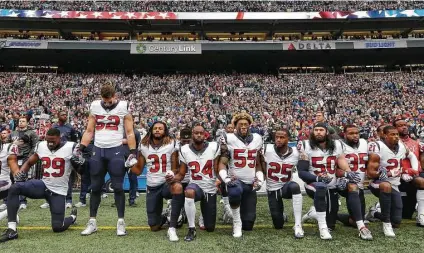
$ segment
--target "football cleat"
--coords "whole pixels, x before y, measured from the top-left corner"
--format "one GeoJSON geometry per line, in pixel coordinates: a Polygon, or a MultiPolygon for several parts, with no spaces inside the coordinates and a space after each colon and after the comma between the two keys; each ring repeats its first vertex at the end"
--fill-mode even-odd
{"type": "Polygon", "coordinates": [[[171,242],[175,242],[179,241],[179,239],[177,235],[176,230],[175,228],[170,227],[168,230],[167,235],[169,239],[171,242]]]}
{"type": "Polygon", "coordinates": [[[368,211],[365,216],[365,220],[367,220],[371,222],[374,222],[379,220],[374,217],[374,212],[375,214],[376,210],[375,206],[370,206],[368,211]]]}
{"type": "Polygon", "coordinates": [[[238,238],[242,237],[242,225],[241,221],[239,222],[234,222],[233,225],[233,236],[234,238],[238,238]]]}
{"type": "Polygon", "coordinates": [[[392,225],[391,223],[383,223],[383,231],[385,236],[388,237],[395,237],[395,234],[393,230],[392,225]]]}
{"type": "Polygon", "coordinates": [[[304,223],[308,221],[312,221],[317,220],[317,216],[316,211],[314,206],[311,206],[311,207],[307,213],[302,217],[302,223],[304,223]]]}
{"type": "Polygon", "coordinates": [[[199,220],[198,222],[199,228],[200,230],[204,230],[206,229],[204,224],[204,220],[202,214],[199,216],[199,220]]]}
{"type": "Polygon", "coordinates": [[[233,221],[233,215],[231,209],[229,205],[224,205],[223,222],[225,224],[231,224],[233,221]]]}
{"type": "Polygon", "coordinates": [[[328,228],[321,228],[320,231],[320,238],[323,240],[331,240],[332,238],[332,237],[328,228]]]}
{"type": "Polygon", "coordinates": [[[300,225],[296,226],[296,224],[293,228],[294,232],[294,235],[296,239],[299,239],[304,238],[304,233],[303,229],[300,225]]]}
{"type": "Polygon", "coordinates": [[[117,223],[117,236],[123,236],[127,235],[126,227],[125,223],[123,219],[119,219],[117,223]]]}
{"type": "Polygon", "coordinates": [[[107,198],[108,198],[108,195],[105,193],[104,192],[101,196],[102,199],[107,198]]]}
{"type": "Polygon", "coordinates": [[[184,240],[189,242],[194,240],[196,237],[196,229],[194,228],[189,228],[188,231],[187,235],[184,238],[184,240]]]}
{"type": "Polygon", "coordinates": [[[368,228],[364,226],[365,227],[362,227],[359,231],[359,237],[364,240],[373,240],[373,238],[371,232],[368,228]]]}
{"type": "Polygon", "coordinates": [[[8,209],[7,208],[7,206],[4,202],[1,206],[0,204],[0,211],[8,209]]]}
{"type": "Polygon", "coordinates": [[[75,207],[79,208],[82,207],[86,207],[86,204],[81,202],[77,202],[79,203],[75,204],[75,207]]]}
{"type": "Polygon", "coordinates": [[[47,203],[45,203],[39,206],[41,207],[39,208],[46,209],[50,207],[49,203],[45,202],[47,203]]]}
{"type": "Polygon", "coordinates": [[[6,229],[0,237],[0,242],[5,242],[11,240],[18,239],[18,235],[17,231],[16,231],[12,229],[8,228],[9,229],[6,229]]]}
{"type": "Polygon", "coordinates": [[[72,204],[73,203],[66,203],[65,208],[68,209],[73,207],[72,204]]]}
{"type": "Polygon", "coordinates": [[[19,210],[23,209],[27,209],[27,205],[23,203],[21,205],[20,203],[19,210]]]}
{"type": "Polygon", "coordinates": [[[75,224],[77,219],[77,208],[75,207],[73,207],[70,214],[73,219],[72,225],[73,224],[75,224]]]}
{"type": "Polygon", "coordinates": [[[96,220],[92,220],[90,219],[85,230],[81,232],[81,235],[85,236],[90,235],[98,231],[97,230],[96,220]]]}
{"type": "Polygon", "coordinates": [[[419,214],[418,216],[417,214],[416,222],[417,226],[424,227],[424,214],[419,214]]]}

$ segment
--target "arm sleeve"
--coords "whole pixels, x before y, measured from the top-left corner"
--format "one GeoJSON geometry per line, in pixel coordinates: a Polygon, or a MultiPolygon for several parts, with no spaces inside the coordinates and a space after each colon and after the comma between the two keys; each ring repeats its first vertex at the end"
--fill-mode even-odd
{"type": "Polygon", "coordinates": [[[299,160],[297,167],[299,176],[302,180],[308,184],[315,182],[317,182],[317,176],[314,175],[309,172],[309,161],[303,160],[299,160]]]}

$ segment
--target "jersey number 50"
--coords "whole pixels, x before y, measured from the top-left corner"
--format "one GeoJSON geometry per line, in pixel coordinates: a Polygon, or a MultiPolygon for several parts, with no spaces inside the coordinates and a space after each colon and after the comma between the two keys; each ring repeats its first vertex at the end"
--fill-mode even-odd
{"type": "Polygon", "coordinates": [[[315,169],[315,174],[319,175],[318,174],[326,172],[329,174],[333,174],[335,173],[335,169],[337,157],[335,156],[329,156],[324,160],[326,161],[323,161],[325,157],[311,157],[311,161],[312,165],[316,170],[315,169]]]}
{"type": "Polygon", "coordinates": [[[48,157],[42,157],[41,159],[42,163],[43,173],[43,177],[61,177],[64,175],[65,169],[65,160],[62,158],[55,158],[52,160],[48,157]],[[54,170],[58,170],[58,172],[56,172],[50,173],[45,170],[49,168],[53,168],[54,170]]]}

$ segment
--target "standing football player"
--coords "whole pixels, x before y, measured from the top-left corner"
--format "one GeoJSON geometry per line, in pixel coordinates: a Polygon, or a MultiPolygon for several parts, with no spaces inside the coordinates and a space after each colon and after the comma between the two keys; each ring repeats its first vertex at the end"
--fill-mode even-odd
{"type": "MultiPolygon", "coordinates": [[[[10,143],[4,143],[3,140],[0,140],[0,200],[6,199],[8,195],[8,191],[12,184],[11,177],[10,177],[12,171],[12,175],[13,175],[19,172],[18,162],[17,157],[19,153],[17,145],[10,143]]],[[[5,211],[0,212],[0,221],[7,216],[7,210],[3,210],[5,211]]]]}
{"type": "Polygon", "coordinates": [[[295,226],[293,226],[295,238],[304,238],[304,233],[301,222],[302,210],[302,205],[303,199],[299,185],[294,181],[292,181],[292,170],[297,165],[299,158],[299,153],[297,149],[288,146],[290,135],[289,131],[286,129],[276,129],[274,136],[274,144],[264,144],[263,153],[259,155],[258,160],[262,163],[262,167],[266,169],[266,184],[268,195],[268,202],[274,226],[277,229],[282,229],[284,224],[284,210],[283,199],[292,199],[293,211],[295,219],[295,226]]]}
{"type": "Polygon", "coordinates": [[[181,147],[180,154],[180,168],[175,180],[177,181],[183,179],[188,170],[191,176],[189,185],[185,188],[185,209],[189,225],[188,232],[184,239],[186,241],[192,241],[196,238],[195,219],[196,210],[195,201],[201,201],[201,211],[204,222],[205,230],[209,232],[213,232],[215,228],[216,220],[217,181],[217,176],[220,151],[220,145],[216,142],[206,142],[205,131],[202,125],[198,125],[193,128],[192,135],[192,144],[181,147]]]}
{"type": "Polygon", "coordinates": [[[364,181],[366,169],[366,163],[368,158],[367,141],[359,138],[359,130],[357,126],[353,125],[346,125],[344,128],[344,139],[343,152],[347,161],[348,161],[350,168],[350,172],[345,172],[341,172],[342,177],[345,177],[350,173],[350,177],[357,181],[346,180],[347,184],[345,188],[339,191],[340,195],[346,198],[346,201],[349,214],[338,214],[338,220],[346,225],[357,226],[360,238],[366,240],[373,240],[372,235],[369,229],[364,224],[365,207],[364,186],[364,181]],[[352,175],[351,173],[355,173],[357,175],[352,175]]]}
{"type": "Polygon", "coordinates": [[[223,154],[220,159],[219,168],[219,174],[221,178],[227,186],[229,201],[233,215],[233,237],[238,238],[242,236],[242,230],[252,231],[256,217],[256,213],[257,197],[256,193],[261,187],[264,180],[264,176],[261,164],[256,162],[257,155],[261,148],[263,143],[262,138],[259,134],[254,133],[250,133],[249,128],[253,122],[253,118],[245,112],[241,112],[233,117],[232,121],[237,130],[237,134],[227,134],[225,142],[228,149],[227,154],[223,154]],[[229,168],[229,173],[227,173],[227,165],[229,168]]]}
{"type": "Polygon", "coordinates": [[[15,174],[15,178],[16,182],[9,189],[7,210],[8,216],[8,229],[0,236],[0,243],[18,238],[17,225],[17,214],[19,207],[19,195],[34,199],[45,199],[49,203],[52,221],[51,222],[53,232],[62,232],[68,229],[70,225],[75,223],[77,216],[77,209],[73,208],[70,216],[65,218],[65,203],[68,187],[68,183],[72,168],[79,168],[79,165],[74,163],[74,158],[73,154],[77,144],[73,142],[61,142],[60,131],[53,128],[48,130],[45,141],[40,142],[36,147],[33,154],[22,166],[19,172],[15,174]],[[43,175],[42,180],[33,180],[22,182],[30,168],[40,160],[42,161],[43,175]]]}
{"type": "Polygon", "coordinates": [[[401,181],[401,185],[399,187],[399,191],[406,194],[402,194],[403,209],[402,212],[402,218],[407,219],[411,219],[414,212],[416,204],[418,204],[417,209],[417,216],[416,221],[418,226],[424,226],[424,173],[420,173],[423,165],[424,165],[424,145],[418,141],[410,138],[409,134],[409,130],[406,121],[403,119],[398,119],[393,122],[393,126],[396,127],[399,133],[400,139],[410,152],[414,154],[420,160],[421,164],[418,162],[418,171],[412,169],[411,161],[407,158],[402,160],[402,168],[404,173],[408,174],[414,178],[409,182],[404,181],[402,177],[401,181]]]}
{"type": "Polygon", "coordinates": [[[160,231],[162,224],[163,199],[172,199],[171,206],[171,215],[170,224],[167,235],[170,241],[179,241],[176,231],[177,223],[184,201],[183,188],[180,182],[174,181],[174,176],[177,172],[178,158],[178,148],[175,141],[171,138],[166,123],[157,120],[151,127],[147,135],[143,138],[139,147],[140,154],[138,158],[138,163],[131,169],[135,174],[140,175],[145,165],[148,169],[147,174],[147,183],[146,208],[148,219],[148,223],[152,231],[160,231]]]}
{"type": "Polygon", "coordinates": [[[131,167],[137,163],[136,152],[136,144],[133,127],[133,121],[130,110],[130,104],[126,101],[119,101],[116,96],[115,88],[110,84],[106,84],[102,86],[100,91],[102,99],[92,102],[86,130],[82,138],[80,148],[81,153],[85,156],[89,156],[87,153],[87,147],[92,139],[94,133],[94,146],[89,163],[91,181],[90,218],[86,228],[80,235],[90,235],[97,231],[97,224],[96,219],[97,213],[101,200],[101,191],[104,184],[105,175],[108,171],[111,178],[112,187],[114,191],[115,203],[118,212],[117,233],[118,236],[124,236],[127,234],[124,221],[125,205],[125,194],[123,188],[123,182],[126,171],[125,167],[131,167]],[[125,131],[130,153],[126,162],[124,157],[125,151],[122,145],[123,141],[124,131],[125,131]]]}
{"type": "Polygon", "coordinates": [[[368,144],[369,158],[367,166],[367,176],[375,180],[371,182],[369,187],[372,193],[379,198],[381,209],[381,213],[374,210],[370,215],[383,221],[383,231],[386,237],[396,237],[392,227],[399,228],[402,218],[402,211],[403,205],[399,186],[401,183],[401,179],[406,182],[412,181],[413,177],[406,173],[402,173],[401,164],[402,166],[402,159],[408,158],[414,171],[418,171],[418,160],[412,152],[409,152],[405,145],[399,141],[399,134],[397,129],[392,126],[387,126],[383,128],[384,140],[370,143],[368,144]]]}
{"type": "Polygon", "coordinates": [[[337,218],[338,208],[339,210],[338,193],[336,187],[336,165],[344,171],[349,171],[349,166],[344,157],[342,144],[339,140],[335,140],[331,137],[325,123],[317,123],[314,127],[309,140],[299,142],[298,148],[301,152],[298,168],[299,177],[306,183],[305,188],[307,193],[314,201],[314,205],[306,215],[301,219],[315,218],[318,222],[321,239],[326,240],[332,239],[329,229],[334,229],[337,218]]]}

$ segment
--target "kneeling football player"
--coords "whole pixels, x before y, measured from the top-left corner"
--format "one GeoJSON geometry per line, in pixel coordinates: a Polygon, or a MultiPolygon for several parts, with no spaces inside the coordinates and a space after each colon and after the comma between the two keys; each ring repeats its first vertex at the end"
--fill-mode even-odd
{"type": "Polygon", "coordinates": [[[293,211],[295,219],[294,233],[296,238],[304,238],[304,232],[301,224],[302,210],[302,205],[303,199],[299,185],[295,181],[291,181],[292,177],[292,169],[297,165],[299,158],[299,153],[297,149],[288,146],[290,135],[288,129],[279,129],[275,131],[274,140],[274,144],[265,144],[263,150],[263,154],[260,154],[258,158],[262,164],[262,168],[266,168],[266,176],[269,208],[275,229],[282,229],[284,224],[284,218],[283,214],[284,210],[283,199],[292,199],[293,211]]]}
{"type": "Polygon", "coordinates": [[[39,143],[35,148],[35,152],[23,165],[20,170],[15,176],[17,182],[11,186],[9,190],[7,210],[8,214],[8,229],[0,236],[0,243],[18,238],[16,220],[19,207],[19,195],[34,199],[44,199],[49,203],[52,220],[52,230],[55,232],[62,232],[68,229],[70,225],[75,223],[77,216],[77,209],[73,208],[70,216],[65,218],[65,199],[67,194],[69,178],[72,168],[79,168],[80,164],[75,163],[73,153],[76,148],[76,143],[72,142],[61,142],[60,130],[52,128],[46,133],[46,140],[39,143]],[[43,172],[43,176],[42,180],[33,180],[21,182],[31,167],[36,164],[40,159],[42,162],[43,172]]]}
{"type": "Polygon", "coordinates": [[[189,185],[185,188],[185,209],[187,216],[189,227],[188,233],[185,237],[185,241],[190,241],[194,240],[196,236],[195,221],[195,216],[196,212],[195,201],[201,201],[201,210],[204,222],[205,230],[209,232],[213,232],[215,228],[216,220],[217,181],[217,172],[220,153],[220,147],[217,142],[205,142],[205,129],[200,125],[193,127],[192,136],[193,140],[191,144],[181,147],[180,154],[180,167],[179,172],[175,178],[177,180],[181,180],[188,170],[191,176],[189,185]]]}

